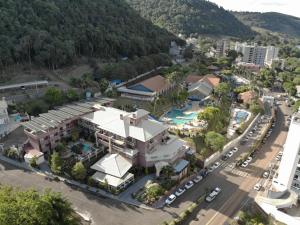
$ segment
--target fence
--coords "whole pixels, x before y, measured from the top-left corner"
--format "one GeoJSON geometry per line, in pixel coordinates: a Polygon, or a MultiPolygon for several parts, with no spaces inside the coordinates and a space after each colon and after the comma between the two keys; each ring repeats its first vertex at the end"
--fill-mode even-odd
{"type": "Polygon", "coordinates": [[[240,135],[240,136],[226,144],[223,148],[222,152],[217,152],[212,155],[204,161],[204,167],[206,167],[214,162],[219,159],[222,155],[227,153],[228,152],[234,147],[239,144],[240,140],[244,138],[250,130],[252,127],[260,117],[261,114],[258,114],[253,120],[248,127],[244,132],[244,133],[240,135]]]}

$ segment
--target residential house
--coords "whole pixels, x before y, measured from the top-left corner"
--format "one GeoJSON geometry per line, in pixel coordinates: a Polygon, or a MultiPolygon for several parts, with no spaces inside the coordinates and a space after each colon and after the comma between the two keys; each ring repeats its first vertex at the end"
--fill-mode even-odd
{"type": "Polygon", "coordinates": [[[214,88],[218,86],[220,82],[220,78],[212,74],[210,74],[201,78],[201,79],[194,83],[189,86],[188,91],[189,95],[189,99],[194,100],[199,100],[199,101],[206,98],[207,97],[212,93],[214,88]]]}
{"type": "Polygon", "coordinates": [[[122,97],[130,98],[132,99],[150,101],[154,101],[155,97],[162,95],[166,93],[172,89],[172,88],[176,85],[171,83],[165,78],[160,75],[159,75],[152,77],[141,82],[135,84],[128,87],[123,86],[123,87],[118,88],[118,90],[121,94],[122,97]]]}
{"type": "Polygon", "coordinates": [[[257,96],[255,92],[250,90],[251,91],[248,91],[241,93],[238,95],[238,99],[241,103],[246,104],[250,104],[257,96]]]}
{"type": "Polygon", "coordinates": [[[131,183],[134,181],[134,176],[133,174],[128,172],[129,170],[132,166],[132,164],[125,159],[125,158],[118,154],[107,154],[97,162],[93,165],[92,164],[91,169],[95,170],[97,172],[92,176],[92,180],[93,179],[103,185],[103,186],[108,185],[108,189],[118,191],[125,188],[131,183]]]}

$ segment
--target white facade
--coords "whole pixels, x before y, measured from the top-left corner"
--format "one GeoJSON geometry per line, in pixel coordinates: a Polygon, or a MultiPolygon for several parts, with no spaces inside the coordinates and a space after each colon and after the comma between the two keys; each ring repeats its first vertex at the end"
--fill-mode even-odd
{"type": "Polygon", "coordinates": [[[278,59],[279,48],[277,48],[273,46],[268,46],[267,49],[265,61],[265,64],[269,66],[272,66],[272,64],[274,60],[278,60],[279,58],[278,59]]]}
{"type": "Polygon", "coordinates": [[[4,136],[8,133],[9,127],[9,118],[7,109],[8,107],[7,103],[4,97],[1,101],[0,99],[0,138],[4,136]]]}
{"type": "Polygon", "coordinates": [[[260,46],[256,45],[258,44],[253,44],[249,45],[246,43],[242,43],[236,42],[235,46],[235,50],[238,52],[242,53],[243,55],[240,60],[241,62],[248,63],[253,63],[253,64],[262,66],[266,65],[271,66],[273,61],[278,59],[278,55],[279,49],[273,46],[266,46],[268,47],[260,46]]]}
{"type": "Polygon", "coordinates": [[[278,171],[278,177],[273,180],[273,186],[277,189],[285,189],[292,190],[300,194],[300,111],[292,116],[292,121],[289,130],[286,142],[284,148],[282,159],[278,171]]]}

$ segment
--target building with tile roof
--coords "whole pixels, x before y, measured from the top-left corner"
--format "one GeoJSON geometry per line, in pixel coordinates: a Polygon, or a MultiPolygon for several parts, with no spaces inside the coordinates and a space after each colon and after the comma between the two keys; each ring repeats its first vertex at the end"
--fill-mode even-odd
{"type": "Polygon", "coordinates": [[[125,97],[140,100],[152,101],[154,100],[156,96],[162,95],[166,93],[171,90],[174,86],[174,85],[167,81],[168,80],[160,75],[159,75],[152,77],[128,87],[123,86],[123,87],[118,88],[118,90],[124,98],[125,97]]]}

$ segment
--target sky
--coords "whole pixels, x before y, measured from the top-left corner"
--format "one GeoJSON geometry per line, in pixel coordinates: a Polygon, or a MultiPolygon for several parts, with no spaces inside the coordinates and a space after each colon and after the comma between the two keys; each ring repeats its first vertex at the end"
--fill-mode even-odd
{"type": "Polygon", "coordinates": [[[268,12],[272,11],[274,12],[278,12],[295,16],[300,18],[300,0],[208,0],[212,2],[213,2],[222,7],[228,10],[241,11],[247,11],[264,12],[268,12]]]}

